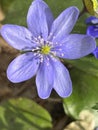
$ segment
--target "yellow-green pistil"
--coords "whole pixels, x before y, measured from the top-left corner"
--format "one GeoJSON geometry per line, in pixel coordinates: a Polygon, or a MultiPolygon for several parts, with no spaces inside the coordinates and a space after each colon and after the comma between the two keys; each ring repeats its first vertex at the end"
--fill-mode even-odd
{"type": "Polygon", "coordinates": [[[50,53],[50,51],[51,47],[48,45],[44,45],[43,47],[42,45],[41,52],[41,53],[46,55],[50,53]]]}

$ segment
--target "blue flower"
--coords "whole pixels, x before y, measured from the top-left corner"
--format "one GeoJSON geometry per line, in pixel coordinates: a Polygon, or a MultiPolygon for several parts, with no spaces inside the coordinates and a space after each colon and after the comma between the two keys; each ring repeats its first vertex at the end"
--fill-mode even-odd
{"type": "MultiPolygon", "coordinates": [[[[95,38],[98,38],[98,18],[95,17],[95,16],[91,16],[86,19],[86,24],[90,25],[87,27],[87,35],[92,36],[95,38]]],[[[92,53],[98,60],[98,45],[96,48],[92,53]]]]}
{"type": "Polygon", "coordinates": [[[86,24],[88,24],[89,25],[87,29],[87,34],[96,38],[98,38],[98,18],[95,17],[95,16],[91,16],[86,19],[86,24]]]}
{"type": "Polygon", "coordinates": [[[15,83],[25,81],[31,78],[36,75],[36,84],[38,92],[39,97],[44,99],[49,97],[52,89],[53,89],[62,97],[69,97],[72,92],[72,84],[70,76],[68,71],[66,67],[60,62],[59,58],[72,59],[77,59],[87,55],[93,51],[95,49],[96,45],[95,41],[91,36],[76,34],[69,34],[72,30],[78,18],[79,12],[79,10],[75,7],[70,7],[65,10],[54,20],[53,16],[47,4],[42,0],[34,0],[29,9],[27,16],[27,23],[28,29],[22,26],[8,24],[1,27],[1,34],[4,39],[8,42],[8,44],[19,50],[20,50],[24,53],[23,54],[19,56],[10,63],[7,70],[7,76],[9,80],[15,83]]]}
{"type": "Polygon", "coordinates": [[[92,53],[98,60],[98,45],[96,48],[92,53]]]}

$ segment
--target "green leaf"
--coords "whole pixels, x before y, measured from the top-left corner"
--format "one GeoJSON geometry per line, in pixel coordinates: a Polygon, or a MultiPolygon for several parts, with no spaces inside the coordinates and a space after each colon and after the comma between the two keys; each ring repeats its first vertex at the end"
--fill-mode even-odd
{"type": "MultiPolygon", "coordinates": [[[[3,2],[2,6],[7,10],[6,13],[6,17],[4,21],[3,20],[3,25],[4,23],[8,23],[22,25],[26,26],[26,17],[29,7],[31,4],[32,0],[20,0],[22,1],[18,0],[3,0],[6,2],[3,2]],[[10,3],[10,6],[7,4],[10,3]],[[7,5],[9,6],[6,6],[7,5]]],[[[55,17],[56,17],[64,10],[68,7],[71,6],[76,6],[81,10],[83,6],[82,1],[82,0],[81,1],[77,0],[71,0],[69,3],[69,0],[59,0],[61,1],[57,0],[59,1],[55,0],[46,0],[45,2],[48,4],[52,11],[55,17]]],[[[33,23],[33,20],[32,21],[33,23]]]]}
{"type": "Polygon", "coordinates": [[[71,6],[75,6],[81,10],[82,10],[83,6],[82,0],[71,0],[69,3],[69,0],[45,0],[51,9],[55,17],[56,17],[63,11],[67,8],[71,6]]]}
{"type": "Polygon", "coordinates": [[[0,107],[0,129],[3,130],[50,130],[52,126],[51,122],[51,118],[48,112],[40,106],[31,100],[24,98],[21,98],[17,99],[13,99],[3,102],[0,107]]]}
{"type": "Polygon", "coordinates": [[[7,13],[10,7],[10,6],[14,0],[0,0],[0,7],[2,7],[2,10],[6,13],[7,13]]]}
{"type": "MultiPolygon", "coordinates": [[[[11,4],[6,13],[6,17],[4,21],[3,20],[3,24],[7,23],[20,25],[24,25],[25,27],[26,23],[26,16],[30,5],[32,1],[33,0],[21,0],[23,1],[17,0],[13,0],[11,4]]],[[[3,4],[3,9],[6,5],[3,4]]],[[[9,1],[11,0],[6,0],[9,1]]]]}
{"type": "MultiPolygon", "coordinates": [[[[94,105],[94,103],[95,105],[97,101],[98,103],[98,93],[97,95],[98,89],[98,77],[93,76],[87,73],[84,73],[84,71],[80,71],[79,69],[72,68],[70,72],[71,74],[73,85],[73,91],[71,96],[70,97],[63,100],[64,102],[64,108],[66,113],[74,118],[79,118],[79,113],[84,110],[87,109],[87,110],[91,110],[94,105]]],[[[95,115],[96,119],[98,117],[98,113],[96,118],[96,116],[95,115]]],[[[98,126],[98,121],[97,124],[98,126]]]]}
{"type": "Polygon", "coordinates": [[[97,110],[98,110],[98,103],[97,103],[91,108],[97,110]]]}
{"type": "Polygon", "coordinates": [[[90,55],[88,56],[87,56],[83,58],[75,60],[66,60],[67,63],[71,64],[73,68],[79,69],[79,70],[84,72],[85,73],[89,74],[93,76],[98,77],[98,61],[94,56],[90,55]]]}

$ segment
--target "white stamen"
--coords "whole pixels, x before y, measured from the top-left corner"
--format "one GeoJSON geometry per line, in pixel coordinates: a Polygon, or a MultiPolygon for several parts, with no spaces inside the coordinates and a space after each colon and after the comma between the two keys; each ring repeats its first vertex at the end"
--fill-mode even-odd
{"type": "Polygon", "coordinates": [[[61,47],[59,50],[60,51],[62,51],[61,47]]]}
{"type": "Polygon", "coordinates": [[[35,36],[34,39],[35,40],[37,41],[38,40],[35,36]]]}
{"type": "Polygon", "coordinates": [[[42,63],[44,59],[42,54],[41,56],[40,54],[40,62],[42,63]]]}
{"type": "Polygon", "coordinates": [[[53,51],[52,53],[55,57],[56,55],[56,51],[53,51]]]}
{"type": "Polygon", "coordinates": [[[37,56],[37,53],[32,54],[35,56],[37,56]]]}
{"type": "Polygon", "coordinates": [[[41,45],[44,45],[44,39],[42,37],[39,42],[41,45]]]}
{"type": "Polygon", "coordinates": [[[64,55],[64,53],[61,53],[62,58],[64,55]]]}
{"type": "Polygon", "coordinates": [[[38,36],[39,41],[41,38],[41,36],[38,36]]]}
{"type": "Polygon", "coordinates": [[[58,44],[61,46],[62,46],[62,44],[58,44]]]}
{"type": "Polygon", "coordinates": [[[58,42],[54,43],[57,45],[58,45],[58,42]]]}

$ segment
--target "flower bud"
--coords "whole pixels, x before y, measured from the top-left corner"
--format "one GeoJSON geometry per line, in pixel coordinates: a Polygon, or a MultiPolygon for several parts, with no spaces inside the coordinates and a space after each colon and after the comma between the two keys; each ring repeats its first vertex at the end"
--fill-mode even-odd
{"type": "Polygon", "coordinates": [[[94,16],[98,17],[98,1],[96,0],[83,0],[84,5],[88,13],[89,13],[94,16]]]}

